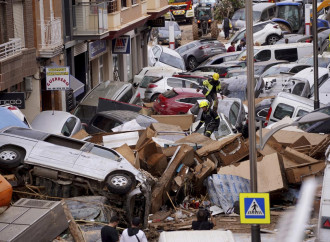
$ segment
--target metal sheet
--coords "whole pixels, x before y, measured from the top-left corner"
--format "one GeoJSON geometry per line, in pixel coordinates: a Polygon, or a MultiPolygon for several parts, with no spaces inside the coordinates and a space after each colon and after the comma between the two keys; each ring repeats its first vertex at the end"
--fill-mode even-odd
{"type": "Polygon", "coordinates": [[[0,232],[0,235],[1,241],[12,241],[21,234],[28,229],[29,226],[27,225],[23,225],[9,224],[5,229],[0,232]]]}
{"type": "MultiPolygon", "coordinates": [[[[11,223],[13,222],[21,216],[27,211],[29,210],[29,208],[19,207],[10,207],[10,208],[5,211],[5,212],[0,215],[0,223],[11,223]]],[[[0,237],[1,239],[1,235],[0,237]]]]}
{"type": "Polygon", "coordinates": [[[4,223],[0,223],[0,232],[8,226],[8,224],[4,223]]]}
{"type": "Polygon", "coordinates": [[[50,210],[48,209],[42,209],[34,208],[30,208],[30,209],[16,220],[13,222],[16,224],[32,225],[33,223],[37,222],[37,221],[48,213],[49,213],[50,210]]]}

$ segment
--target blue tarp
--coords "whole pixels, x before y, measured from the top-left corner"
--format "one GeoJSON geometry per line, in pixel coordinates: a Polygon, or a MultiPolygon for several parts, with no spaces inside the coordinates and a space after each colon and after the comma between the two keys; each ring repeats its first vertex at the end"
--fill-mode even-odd
{"type": "Polygon", "coordinates": [[[0,107],[0,129],[2,129],[11,126],[21,127],[25,128],[29,128],[28,125],[27,125],[16,116],[16,115],[6,108],[2,107],[0,107]]]}

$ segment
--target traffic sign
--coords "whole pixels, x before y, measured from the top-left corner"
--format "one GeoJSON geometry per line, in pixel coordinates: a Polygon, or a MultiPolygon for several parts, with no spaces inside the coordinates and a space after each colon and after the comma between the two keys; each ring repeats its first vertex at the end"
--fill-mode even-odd
{"type": "Polygon", "coordinates": [[[240,205],[240,217],[241,223],[246,224],[269,224],[270,222],[270,210],[269,193],[240,193],[239,197],[240,205]]]}

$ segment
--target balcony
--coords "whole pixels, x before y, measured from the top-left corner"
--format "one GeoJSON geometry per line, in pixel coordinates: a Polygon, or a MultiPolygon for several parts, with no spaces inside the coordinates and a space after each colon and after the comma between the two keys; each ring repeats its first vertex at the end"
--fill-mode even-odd
{"type": "Polygon", "coordinates": [[[151,15],[151,18],[149,19],[156,19],[161,16],[168,12],[170,8],[170,7],[168,4],[168,0],[147,0],[147,14],[151,15]]]}
{"type": "Polygon", "coordinates": [[[106,37],[109,35],[108,24],[108,3],[109,2],[105,1],[100,3],[90,2],[82,2],[77,4],[73,6],[73,35],[75,39],[92,40],[101,39],[106,37]]]}
{"type": "Polygon", "coordinates": [[[23,81],[23,78],[31,75],[35,74],[36,70],[36,52],[35,48],[28,49],[21,47],[21,38],[14,38],[16,39],[11,39],[7,42],[0,45],[0,92],[6,89],[23,81]]]}
{"type": "Polygon", "coordinates": [[[59,18],[52,19],[54,20],[39,21],[40,30],[37,31],[40,36],[40,38],[38,35],[38,42],[40,43],[38,46],[39,56],[43,58],[51,58],[61,53],[62,51],[63,38],[62,37],[62,28],[61,19],[59,18]]]}

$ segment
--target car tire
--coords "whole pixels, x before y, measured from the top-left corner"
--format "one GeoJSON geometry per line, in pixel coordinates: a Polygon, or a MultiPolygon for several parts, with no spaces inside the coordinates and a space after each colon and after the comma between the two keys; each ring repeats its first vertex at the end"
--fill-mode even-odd
{"type": "Polygon", "coordinates": [[[192,24],[193,39],[194,40],[198,40],[199,38],[199,32],[198,25],[194,20],[192,24]]]}
{"type": "Polygon", "coordinates": [[[211,25],[211,38],[214,39],[218,39],[219,35],[219,30],[217,24],[216,20],[215,22],[214,20],[211,25]]]}
{"type": "Polygon", "coordinates": [[[0,168],[5,168],[9,169],[17,167],[22,163],[24,157],[23,156],[23,152],[19,149],[15,147],[12,147],[8,146],[6,147],[0,148],[0,168]]]}
{"type": "Polygon", "coordinates": [[[159,93],[156,93],[158,94],[154,94],[150,99],[150,102],[155,102],[159,95],[159,93]]]}
{"type": "Polygon", "coordinates": [[[281,38],[277,35],[271,34],[273,35],[268,36],[267,39],[267,44],[269,45],[273,45],[281,38]]]}
{"type": "Polygon", "coordinates": [[[107,178],[107,185],[108,189],[111,193],[118,194],[126,194],[131,190],[133,185],[133,181],[131,177],[128,175],[124,173],[114,173],[107,178]]]}
{"type": "Polygon", "coordinates": [[[191,56],[188,58],[187,64],[189,65],[187,67],[191,70],[195,69],[198,65],[198,63],[195,57],[191,56]]]}

